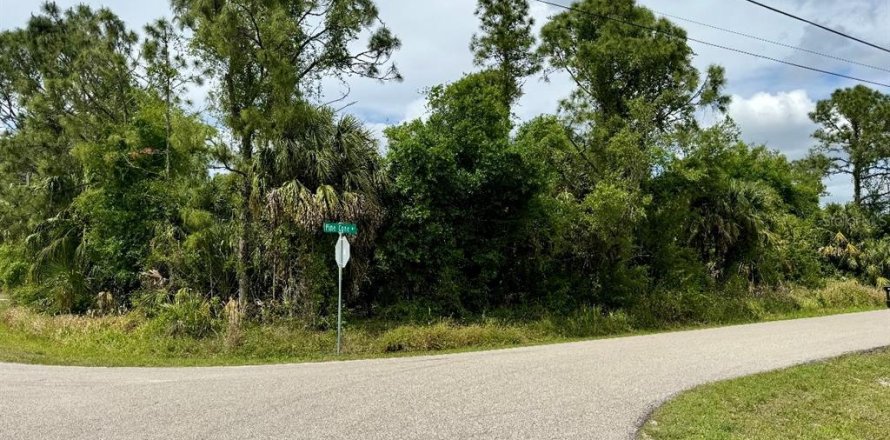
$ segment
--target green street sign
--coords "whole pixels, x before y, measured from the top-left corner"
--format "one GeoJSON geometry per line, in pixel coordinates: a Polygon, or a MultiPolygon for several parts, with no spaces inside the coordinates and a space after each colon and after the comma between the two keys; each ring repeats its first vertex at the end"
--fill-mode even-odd
{"type": "Polygon", "coordinates": [[[324,233],[332,234],[355,235],[357,234],[357,225],[350,223],[342,223],[326,222],[323,227],[324,233]]]}

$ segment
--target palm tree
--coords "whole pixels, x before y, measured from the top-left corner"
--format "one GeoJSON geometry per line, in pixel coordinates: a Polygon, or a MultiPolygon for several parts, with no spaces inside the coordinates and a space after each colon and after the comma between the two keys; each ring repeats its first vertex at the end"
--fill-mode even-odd
{"type": "Polygon", "coordinates": [[[359,224],[360,235],[353,240],[357,255],[348,268],[354,291],[367,274],[373,242],[384,215],[381,198],[386,187],[386,179],[376,139],[357,118],[350,116],[338,117],[332,109],[307,107],[301,110],[302,116],[283,129],[281,137],[270,142],[259,151],[256,166],[257,204],[258,216],[266,227],[261,242],[272,262],[272,267],[264,276],[270,284],[272,299],[291,300],[304,315],[314,312],[307,296],[312,287],[305,274],[314,243],[320,241],[323,221],[347,221],[359,224]]]}
{"type": "Polygon", "coordinates": [[[689,242],[712,269],[712,274],[719,277],[732,262],[740,262],[755,249],[776,241],[775,227],[777,219],[774,214],[779,199],[774,190],[762,183],[732,180],[725,188],[710,192],[695,200],[692,205],[693,216],[688,228],[689,242]]]}
{"type": "Polygon", "coordinates": [[[259,165],[260,194],[265,195],[269,214],[285,216],[308,230],[317,229],[327,219],[360,221],[379,216],[381,210],[380,197],[385,184],[385,175],[382,170],[380,156],[375,138],[356,117],[346,116],[338,119],[330,109],[318,110],[313,124],[307,124],[306,129],[298,135],[277,140],[260,152],[259,165]]]}
{"type": "Polygon", "coordinates": [[[56,216],[46,220],[36,227],[36,232],[26,237],[26,243],[35,251],[29,274],[32,280],[47,288],[49,294],[41,297],[42,304],[38,304],[41,308],[57,312],[84,312],[89,303],[90,288],[89,283],[89,263],[85,253],[86,249],[82,225],[75,219],[71,218],[65,210],[56,216]]]}

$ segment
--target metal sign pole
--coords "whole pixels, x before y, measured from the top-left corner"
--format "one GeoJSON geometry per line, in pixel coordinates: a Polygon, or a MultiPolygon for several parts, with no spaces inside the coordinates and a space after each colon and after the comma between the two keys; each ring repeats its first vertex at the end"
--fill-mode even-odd
{"type": "Polygon", "coordinates": [[[337,341],[336,346],[338,356],[341,352],[342,332],[342,298],[343,270],[349,262],[351,252],[349,242],[345,235],[354,235],[358,232],[355,224],[349,224],[328,222],[324,224],[324,232],[332,234],[337,233],[339,237],[335,246],[335,259],[338,266],[338,294],[337,329],[337,341]]]}
{"type": "MultiPolygon", "coordinates": [[[[338,264],[338,310],[337,333],[337,354],[339,355],[341,351],[341,327],[342,319],[341,321],[342,311],[342,274],[343,268],[341,264],[338,264]]],[[[343,240],[343,235],[340,233],[338,241],[343,240]]],[[[342,258],[342,255],[338,257],[342,258]]]]}

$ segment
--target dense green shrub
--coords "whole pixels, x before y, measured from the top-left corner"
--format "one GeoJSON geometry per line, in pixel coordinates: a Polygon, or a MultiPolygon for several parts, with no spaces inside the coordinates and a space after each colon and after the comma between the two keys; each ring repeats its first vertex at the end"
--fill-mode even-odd
{"type": "Polygon", "coordinates": [[[131,304],[134,309],[149,318],[154,318],[161,314],[169,303],[171,296],[167,290],[159,289],[144,289],[132,295],[131,304]]]}
{"type": "Polygon", "coordinates": [[[389,142],[388,167],[393,183],[391,218],[379,255],[383,293],[391,303],[412,299],[435,303],[447,313],[476,313],[508,303],[511,292],[504,289],[505,285],[514,285],[511,259],[519,257],[522,226],[538,185],[535,168],[511,147],[509,135],[511,129],[510,112],[501,95],[500,76],[492,70],[470,75],[452,84],[433,88],[429,96],[431,115],[427,121],[413,121],[387,131],[389,142]]]}
{"type": "Polygon", "coordinates": [[[169,336],[178,337],[184,337],[201,338],[209,336],[220,329],[222,322],[219,318],[220,305],[218,300],[209,300],[198,294],[188,289],[181,289],[175,295],[172,303],[163,304],[159,313],[153,323],[158,330],[169,336]]]}
{"type": "Polygon", "coordinates": [[[24,253],[20,248],[9,245],[0,245],[0,291],[7,292],[20,286],[25,283],[28,270],[28,266],[25,261],[24,253]]]}

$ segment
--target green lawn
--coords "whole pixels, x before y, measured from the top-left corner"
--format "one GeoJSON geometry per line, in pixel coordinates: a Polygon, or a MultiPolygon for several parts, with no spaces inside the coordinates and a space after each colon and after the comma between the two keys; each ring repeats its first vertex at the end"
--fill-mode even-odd
{"type": "Polygon", "coordinates": [[[867,440],[890,439],[890,349],[849,356],[836,359],[699,387],[681,395],[656,411],[641,433],[640,438],[657,440],[684,439],[774,439],[826,440],[855,439],[867,440]]]}

